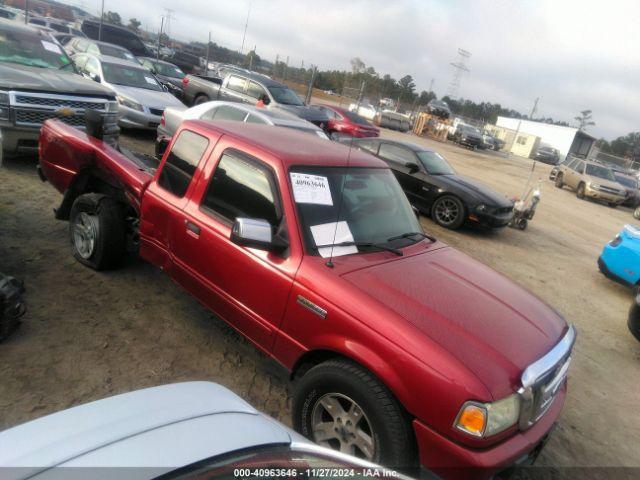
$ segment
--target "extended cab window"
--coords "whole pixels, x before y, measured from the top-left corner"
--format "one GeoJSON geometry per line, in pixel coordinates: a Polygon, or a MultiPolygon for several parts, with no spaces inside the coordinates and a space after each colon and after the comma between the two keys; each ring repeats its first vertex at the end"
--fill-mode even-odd
{"type": "Polygon", "coordinates": [[[161,187],[178,197],[183,197],[185,194],[198,165],[208,145],[208,139],[191,131],[183,130],[180,134],[173,146],[162,169],[158,182],[161,187]]]}
{"type": "Polygon", "coordinates": [[[216,168],[201,206],[212,211],[232,222],[239,217],[267,220],[272,226],[276,226],[280,223],[281,217],[276,200],[277,196],[273,176],[266,167],[254,161],[233,152],[225,152],[216,168]]]}
{"type": "Polygon", "coordinates": [[[232,75],[229,78],[227,86],[228,89],[238,92],[243,93],[246,82],[244,78],[232,75]]]}

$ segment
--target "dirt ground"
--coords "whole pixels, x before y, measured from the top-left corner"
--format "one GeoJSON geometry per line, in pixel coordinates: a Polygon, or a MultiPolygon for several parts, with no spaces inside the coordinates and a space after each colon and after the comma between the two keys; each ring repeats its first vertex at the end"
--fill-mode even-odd
{"type": "MultiPolygon", "coordinates": [[[[121,392],[171,382],[200,379],[213,380],[229,387],[258,408],[290,425],[290,400],[287,380],[273,373],[266,358],[153,267],[135,259],[116,272],[96,273],[75,262],[69,252],[66,223],[54,220],[52,210],[61,199],[50,185],[41,183],[35,172],[35,160],[8,160],[0,170],[0,270],[25,280],[29,310],[18,333],[0,346],[0,430],[78,404],[121,392]]],[[[509,229],[493,232],[470,230],[452,232],[439,228],[426,217],[422,222],[426,231],[495,268],[551,304],[577,327],[579,334],[570,375],[568,400],[557,429],[538,463],[555,467],[580,466],[640,466],[640,416],[636,415],[640,393],[640,346],[627,331],[626,320],[632,292],[599,275],[595,262],[603,246],[627,223],[634,223],[630,209],[614,209],[577,198],[570,190],[557,190],[547,178],[549,167],[538,164],[533,178],[543,177],[542,199],[537,215],[526,232],[509,229]]],[[[481,180],[509,196],[521,194],[531,169],[531,161],[499,154],[475,152],[405,134],[383,131],[383,136],[407,139],[433,147],[447,157],[458,172],[481,180]]],[[[126,134],[122,140],[127,146],[152,152],[152,134],[126,134]]]]}

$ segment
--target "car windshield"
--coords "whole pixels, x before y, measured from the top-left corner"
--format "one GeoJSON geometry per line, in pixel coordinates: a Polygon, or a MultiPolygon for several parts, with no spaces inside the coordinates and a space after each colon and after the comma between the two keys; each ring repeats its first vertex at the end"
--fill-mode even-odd
{"type": "Polygon", "coordinates": [[[161,86],[149,71],[141,68],[131,67],[126,65],[122,65],[107,63],[103,63],[102,67],[105,81],[113,84],[141,88],[156,91],[163,91],[161,86]]]}
{"type": "MultiPolygon", "coordinates": [[[[291,182],[301,221],[306,246],[310,254],[329,256],[331,248],[318,251],[317,246],[334,244],[351,241],[375,244],[388,244],[391,237],[413,232],[422,232],[420,225],[406,197],[391,170],[384,168],[328,167],[294,167],[291,172],[291,182]]],[[[334,256],[372,250],[353,247],[341,247],[332,249],[334,256]]],[[[416,240],[404,239],[409,244],[416,240]]]]}
{"type": "Polygon", "coordinates": [[[621,175],[615,175],[615,178],[617,182],[626,187],[631,188],[638,188],[638,181],[633,178],[627,176],[621,175]]]}
{"type": "Polygon", "coordinates": [[[466,126],[463,128],[463,132],[469,134],[474,134],[481,135],[480,131],[476,128],[474,127],[466,126]]]}
{"type": "Polygon", "coordinates": [[[340,114],[344,116],[351,121],[357,124],[362,125],[370,125],[370,124],[366,119],[359,115],[353,112],[347,111],[340,112],[340,114]]]}
{"type": "Polygon", "coordinates": [[[127,50],[113,46],[109,45],[100,45],[99,48],[102,55],[105,55],[123,59],[132,61],[136,61],[135,56],[127,50]]]}
{"type": "Polygon", "coordinates": [[[607,167],[596,165],[588,164],[586,167],[586,174],[590,176],[612,181],[616,181],[612,170],[607,167]]]}
{"type": "Polygon", "coordinates": [[[272,86],[267,88],[271,94],[274,98],[277,103],[288,105],[300,106],[304,105],[298,96],[292,90],[287,87],[281,86],[272,86]]]}
{"type": "Polygon", "coordinates": [[[167,77],[181,79],[186,75],[181,69],[176,66],[170,64],[162,63],[154,63],[154,67],[159,75],[163,75],[167,77]]]}
{"type": "Polygon", "coordinates": [[[73,69],[72,64],[69,58],[58,44],[52,39],[48,39],[44,37],[40,37],[29,32],[22,32],[8,29],[6,30],[0,30],[0,62],[8,62],[27,66],[43,68],[62,69],[66,67],[73,69]]]}
{"type": "Polygon", "coordinates": [[[450,175],[455,174],[455,172],[445,159],[439,153],[430,151],[418,151],[416,153],[422,164],[428,173],[432,175],[450,175]]]}

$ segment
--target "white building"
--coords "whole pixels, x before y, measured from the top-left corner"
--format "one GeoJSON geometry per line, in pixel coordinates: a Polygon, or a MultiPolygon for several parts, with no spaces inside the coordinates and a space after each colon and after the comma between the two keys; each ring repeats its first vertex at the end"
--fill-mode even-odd
{"type": "Polygon", "coordinates": [[[557,149],[562,160],[570,153],[575,156],[587,159],[592,149],[596,139],[583,131],[573,127],[568,127],[520,119],[499,116],[496,123],[497,126],[540,137],[540,144],[545,144],[557,149]]]}

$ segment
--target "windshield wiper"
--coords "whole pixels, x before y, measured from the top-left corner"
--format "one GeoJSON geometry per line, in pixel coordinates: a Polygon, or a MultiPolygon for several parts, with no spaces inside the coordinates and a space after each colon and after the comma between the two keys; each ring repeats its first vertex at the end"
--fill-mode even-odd
{"type": "Polygon", "coordinates": [[[436,242],[437,240],[436,238],[430,235],[426,234],[422,232],[408,232],[403,234],[391,237],[387,239],[387,243],[395,240],[409,238],[415,236],[420,236],[424,238],[428,239],[432,242],[436,242]]]}
{"type": "Polygon", "coordinates": [[[318,250],[321,248],[342,247],[355,246],[361,248],[375,248],[381,250],[387,251],[395,254],[399,256],[403,256],[403,252],[401,250],[391,247],[387,246],[383,244],[367,242],[344,242],[332,244],[328,244],[316,246],[315,249],[318,250]]]}

